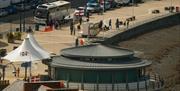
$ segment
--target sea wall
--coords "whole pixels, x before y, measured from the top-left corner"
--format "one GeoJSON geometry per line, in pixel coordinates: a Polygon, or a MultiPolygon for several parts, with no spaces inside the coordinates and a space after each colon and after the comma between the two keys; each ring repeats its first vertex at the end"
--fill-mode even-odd
{"type": "Polygon", "coordinates": [[[154,18],[141,22],[138,23],[128,29],[123,32],[116,33],[112,36],[111,34],[111,36],[107,36],[108,38],[101,43],[108,44],[114,44],[118,43],[122,41],[124,41],[137,36],[145,33],[153,31],[158,29],[167,28],[172,26],[179,25],[180,23],[180,12],[178,13],[171,13],[161,16],[154,18]]]}

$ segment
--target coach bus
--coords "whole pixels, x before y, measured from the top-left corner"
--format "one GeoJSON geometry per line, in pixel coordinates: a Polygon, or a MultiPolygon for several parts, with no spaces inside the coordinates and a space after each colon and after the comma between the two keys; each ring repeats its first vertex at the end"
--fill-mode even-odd
{"type": "Polygon", "coordinates": [[[38,5],[35,11],[35,13],[34,20],[36,24],[47,24],[49,21],[54,20],[62,20],[62,19],[70,14],[70,12],[69,12],[71,7],[70,6],[70,2],[64,1],[54,1],[56,2],[41,4],[43,5],[38,5]]]}

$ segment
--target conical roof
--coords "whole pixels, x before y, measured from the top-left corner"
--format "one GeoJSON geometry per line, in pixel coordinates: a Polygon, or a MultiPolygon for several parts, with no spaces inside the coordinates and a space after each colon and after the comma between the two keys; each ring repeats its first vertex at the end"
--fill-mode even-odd
{"type": "Polygon", "coordinates": [[[2,58],[5,59],[12,61],[10,62],[22,61],[26,62],[27,61],[32,61],[44,59],[42,55],[36,50],[30,42],[29,38],[25,38],[21,45],[17,48],[9,53],[4,57],[2,58]]]}
{"type": "Polygon", "coordinates": [[[41,54],[44,59],[50,58],[50,54],[41,47],[35,39],[33,35],[30,33],[28,33],[27,38],[29,38],[30,41],[33,47],[41,54]]]}
{"type": "Polygon", "coordinates": [[[117,48],[104,45],[98,44],[93,44],[95,45],[90,45],[86,46],[76,47],[64,49],[61,51],[61,55],[67,57],[82,58],[117,58],[131,56],[134,54],[133,52],[125,49],[117,48]]]}

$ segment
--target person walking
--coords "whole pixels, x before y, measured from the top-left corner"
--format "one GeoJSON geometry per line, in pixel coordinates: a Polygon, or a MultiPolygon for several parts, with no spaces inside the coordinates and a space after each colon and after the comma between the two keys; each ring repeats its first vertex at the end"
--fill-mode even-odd
{"type": "Polygon", "coordinates": [[[77,30],[80,31],[81,29],[81,27],[79,23],[77,26],[77,30]]]}
{"type": "Polygon", "coordinates": [[[0,82],[2,77],[3,76],[1,72],[0,73],[0,82]]]}
{"type": "Polygon", "coordinates": [[[126,25],[128,30],[129,26],[129,21],[128,19],[126,23],[128,23],[126,25]]]}
{"type": "Polygon", "coordinates": [[[79,43],[79,39],[77,37],[75,40],[75,47],[78,47],[79,43]]]}
{"type": "Polygon", "coordinates": [[[109,23],[109,30],[112,29],[112,22],[110,18],[109,23]]]}
{"type": "Polygon", "coordinates": [[[102,31],[103,21],[102,20],[100,21],[98,26],[100,31],[102,31]]]}
{"type": "Polygon", "coordinates": [[[71,22],[70,25],[70,32],[71,36],[73,32],[73,25],[74,27],[73,22],[71,22]]]}
{"type": "Polygon", "coordinates": [[[56,19],[54,26],[54,27],[57,31],[59,25],[57,20],[56,19]]]}
{"type": "Polygon", "coordinates": [[[115,25],[117,30],[118,28],[119,30],[119,19],[117,17],[115,25]]]}
{"type": "Polygon", "coordinates": [[[31,33],[32,31],[32,29],[30,25],[28,29],[27,28],[27,33],[31,33]]]}
{"type": "Polygon", "coordinates": [[[76,28],[73,24],[73,35],[77,34],[76,33],[76,28]]]}
{"type": "Polygon", "coordinates": [[[79,23],[81,26],[82,22],[82,17],[80,17],[79,19],[79,23]]]}
{"type": "Polygon", "coordinates": [[[89,20],[89,11],[88,12],[87,10],[86,15],[89,20]]]}
{"type": "Polygon", "coordinates": [[[17,73],[17,77],[19,77],[20,72],[20,68],[18,67],[16,71],[17,73]]]}

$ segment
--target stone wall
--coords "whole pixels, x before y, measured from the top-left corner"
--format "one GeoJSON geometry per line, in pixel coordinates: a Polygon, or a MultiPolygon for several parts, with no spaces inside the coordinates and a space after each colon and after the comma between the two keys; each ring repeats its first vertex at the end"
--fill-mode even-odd
{"type": "Polygon", "coordinates": [[[120,33],[114,34],[116,35],[111,36],[104,41],[103,42],[103,43],[108,44],[114,44],[118,43],[122,41],[124,41],[137,36],[145,33],[153,31],[158,29],[172,27],[170,26],[179,25],[180,23],[180,13],[171,13],[160,17],[158,17],[148,20],[147,20],[143,22],[137,24],[139,25],[136,25],[125,31],[120,33]]]}

